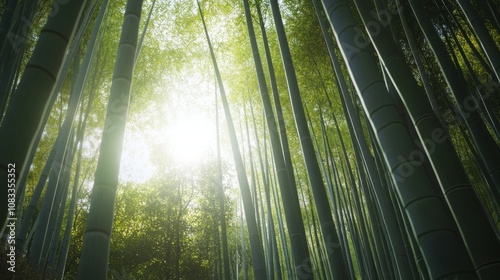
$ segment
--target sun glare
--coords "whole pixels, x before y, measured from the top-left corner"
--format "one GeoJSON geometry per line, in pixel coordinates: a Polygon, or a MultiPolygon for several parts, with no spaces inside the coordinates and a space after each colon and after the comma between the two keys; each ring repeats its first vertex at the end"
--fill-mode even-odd
{"type": "Polygon", "coordinates": [[[213,85],[206,76],[199,73],[196,67],[182,70],[175,79],[165,77],[161,86],[155,89],[158,93],[155,100],[155,104],[140,112],[140,117],[130,117],[130,130],[126,132],[120,173],[121,181],[144,182],[153,177],[161,170],[156,170],[165,166],[173,166],[183,168],[190,168],[207,159],[212,155],[216,149],[215,113],[213,91],[213,85]],[[142,125],[137,123],[131,124],[135,121],[142,122],[142,125]]]}
{"type": "Polygon", "coordinates": [[[145,130],[134,132],[131,131],[126,133],[121,162],[120,177],[121,181],[128,182],[144,182],[154,176],[158,166],[152,163],[152,158],[156,152],[160,157],[161,161],[170,165],[172,164],[178,167],[184,168],[196,165],[196,163],[208,158],[215,149],[215,129],[213,121],[210,118],[210,113],[200,108],[195,112],[183,106],[179,106],[178,111],[167,117],[161,128],[153,131],[145,130]]]}
{"type": "Polygon", "coordinates": [[[182,165],[187,165],[192,164],[208,156],[209,153],[213,135],[213,126],[208,120],[195,118],[191,117],[191,118],[176,122],[174,124],[167,127],[166,132],[168,154],[172,156],[172,160],[177,164],[182,165]]]}

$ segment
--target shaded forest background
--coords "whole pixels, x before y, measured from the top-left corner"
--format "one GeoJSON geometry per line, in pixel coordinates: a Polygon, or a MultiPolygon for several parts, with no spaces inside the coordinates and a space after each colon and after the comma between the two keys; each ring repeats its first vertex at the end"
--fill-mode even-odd
{"type": "MultiPolygon", "coordinates": [[[[470,3],[491,40],[486,42],[469,23],[459,1],[419,1],[426,15],[417,17],[407,1],[343,1],[354,13],[354,45],[340,40],[337,31],[330,29],[327,14],[318,1],[279,1],[279,6],[305,115],[304,123],[312,138],[306,140],[298,129],[297,110],[291,100],[290,77],[282,64],[283,48],[279,42],[269,1],[251,1],[248,6],[265,79],[273,115],[266,111],[249,37],[248,20],[243,1],[200,1],[199,6],[193,1],[144,0],[137,30],[137,57],[128,57],[134,70],[114,208],[107,279],[257,279],[255,237],[261,245],[265,274],[268,279],[302,279],[296,246],[301,242],[309,257],[304,262],[309,279],[339,279],[337,267],[344,267],[346,279],[401,279],[404,274],[416,279],[447,279],[460,274],[461,259],[450,265],[450,275],[435,267],[448,266],[429,256],[415,228],[439,231],[441,226],[433,205],[425,212],[412,213],[404,189],[408,182],[427,186],[435,192],[449,218],[451,231],[464,249],[464,271],[472,271],[471,279],[491,279],[500,268],[498,237],[500,191],[499,114],[500,30],[498,1],[484,0],[470,3]],[[390,99],[413,146],[408,157],[396,147],[404,146],[406,135],[381,133],[368,103],[390,99]],[[235,151],[219,94],[220,90],[199,11],[202,10],[235,125],[242,165],[233,160],[235,151]],[[288,141],[290,162],[284,162],[295,183],[294,191],[284,188],[276,154],[286,158],[285,152],[274,145],[288,141]],[[457,203],[445,195],[463,187],[463,181],[445,189],[457,166],[463,168],[467,190],[460,195],[473,197],[457,203]],[[358,94],[374,78],[367,69],[375,69],[385,80],[386,97],[358,94]],[[436,134],[424,135],[436,127],[413,124],[420,105],[408,106],[409,100],[430,109],[424,115],[446,129],[436,134]],[[256,232],[249,232],[248,212],[240,193],[242,170],[247,177],[256,232]],[[417,18],[429,23],[445,48],[442,54],[432,49],[417,18]],[[368,53],[373,64],[358,68],[345,62],[359,53],[368,53]],[[395,225],[406,261],[398,260],[389,224],[395,225]],[[481,248],[491,246],[491,252],[481,254],[470,241],[477,237],[476,231],[487,231],[481,248]],[[440,149],[439,137],[448,138],[454,157],[435,157],[440,149]],[[303,226],[303,240],[292,242],[292,219],[296,218],[303,226]],[[460,217],[485,222],[469,235],[460,217]],[[327,208],[321,208],[313,177],[320,181],[327,208]],[[326,235],[324,215],[332,221],[336,240],[326,235]],[[414,99],[401,100],[401,92],[415,87],[414,99]],[[363,27],[367,27],[374,39],[383,38],[375,49],[363,27]],[[462,83],[456,85],[442,68],[455,73],[462,83]],[[460,87],[467,92],[464,100],[452,97],[460,87]],[[485,129],[477,137],[473,128],[480,122],[485,129]],[[337,246],[343,261],[330,259],[337,246]],[[397,46],[401,59],[391,57],[392,46],[397,46]],[[451,67],[438,59],[440,55],[450,57],[451,67]],[[264,27],[269,45],[263,42],[260,22],[264,27]],[[391,80],[399,69],[409,75],[391,80]],[[277,98],[281,99],[282,119],[278,117],[277,98]],[[492,264],[492,271],[483,270],[483,262],[492,264]],[[310,162],[316,162],[318,174],[311,171],[310,162]],[[336,46],[329,50],[324,35],[336,46]],[[350,99],[353,111],[348,111],[345,98],[350,99]],[[311,141],[312,152],[303,147],[305,142],[311,141]],[[295,193],[297,202],[288,197],[286,193],[295,193]],[[471,125],[467,114],[477,115],[471,125]],[[380,193],[387,197],[382,207],[380,193]],[[388,146],[395,146],[396,151],[388,152],[388,146]],[[275,75],[275,88],[269,79],[275,75]],[[320,22],[329,28],[323,31],[320,22]],[[300,208],[289,210],[296,203],[300,208]],[[275,68],[271,74],[268,63],[275,68]]],[[[127,0],[101,1],[84,1],[82,15],[67,49],[63,75],[58,77],[43,129],[39,130],[25,169],[16,171],[17,259],[19,279],[77,279],[85,237],[102,140],[106,130],[106,112],[115,105],[109,102],[117,56],[127,0]],[[69,109],[101,11],[104,11],[82,94],[75,108],[69,109]],[[57,140],[71,110],[75,110],[65,147],[57,140]],[[38,223],[48,199],[54,204],[49,224],[38,223]],[[56,180],[58,192],[48,197],[51,180],[56,180]],[[55,162],[60,149],[64,155],[55,162]]],[[[0,83],[2,127],[0,139],[10,138],[5,119],[12,100],[44,26],[55,10],[72,1],[0,1],[1,74],[0,83]],[[4,22],[11,12],[14,16],[10,25],[4,22]]],[[[16,148],[11,140],[2,140],[2,151],[16,148]]],[[[2,280],[12,276],[2,258],[2,280]]],[[[10,158],[4,157],[1,164],[6,166],[10,158]]],[[[18,125],[33,121],[20,119],[18,125]]],[[[393,117],[391,112],[380,119],[393,117]]]]}

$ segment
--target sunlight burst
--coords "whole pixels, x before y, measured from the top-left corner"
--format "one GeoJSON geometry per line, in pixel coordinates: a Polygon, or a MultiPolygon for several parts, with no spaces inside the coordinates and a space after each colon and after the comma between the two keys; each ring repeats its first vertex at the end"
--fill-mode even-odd
{"type": "Polygon", "coordinates": [[[195,162],[207,157],[211,148],[214,133],[213,132],[212,124],[208,121],[209,120],[191,117],[175,123],[167,127],[166,132],[168,154],[172,156],[172,160],[177,164],[184,165],[194,164],[195,162]]]}

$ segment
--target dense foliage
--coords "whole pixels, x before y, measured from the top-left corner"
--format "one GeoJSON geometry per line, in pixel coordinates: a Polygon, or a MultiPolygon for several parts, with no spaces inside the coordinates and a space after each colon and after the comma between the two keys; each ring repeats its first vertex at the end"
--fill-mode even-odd
{"type": "Polygon", "coordinates": [[[463,279],[493,279],[500,271],[500,97],[500,3],[491,0],[397,1],[390,0],[256,1],[106,0],[66,1],[9,0],[0,2],[0,137],[1,219],[10,222],[7,215],[16,216],[15,248],[9,243],[10,228],[3,226],[0,279],[220,279],[256,279],[263,274],[269,279],[463,279]],[[14,249],[16,272],[9,271],[9,252],[14,249]],[[15,206],[4,202],[15,189],[15,206]],[[15,174],[15,186],[6,181],[15,174]]]}

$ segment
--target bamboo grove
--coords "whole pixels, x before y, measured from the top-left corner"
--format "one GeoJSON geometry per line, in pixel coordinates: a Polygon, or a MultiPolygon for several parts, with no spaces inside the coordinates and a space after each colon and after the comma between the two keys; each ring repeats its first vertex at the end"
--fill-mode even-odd
{"type": "MultiPolygon", "coordinates": [[[[423,279],[500,279],[500,3],[495,0],[301,0],[228,0],[222,1],[144,0],[9,0],[0,2],[0,167],[2,264],[0,279],[423,279]],[[160,128],[175,118],[171,106],[183,98],[191,98],[186,107],[198,112],[207,111],[212,139],[209,155],[184,165],[174,161],[172,134],[160,128]],[[155,167],[154,174],[142,181],[122,179],[130,145],[142,135],[139,153],[148,154],[155,167]]],[[[149,173],[139,162],[131,162],[137,173],[149,173]]],[[[198,133],[195,138],[211,138],[198,133]]]]}

